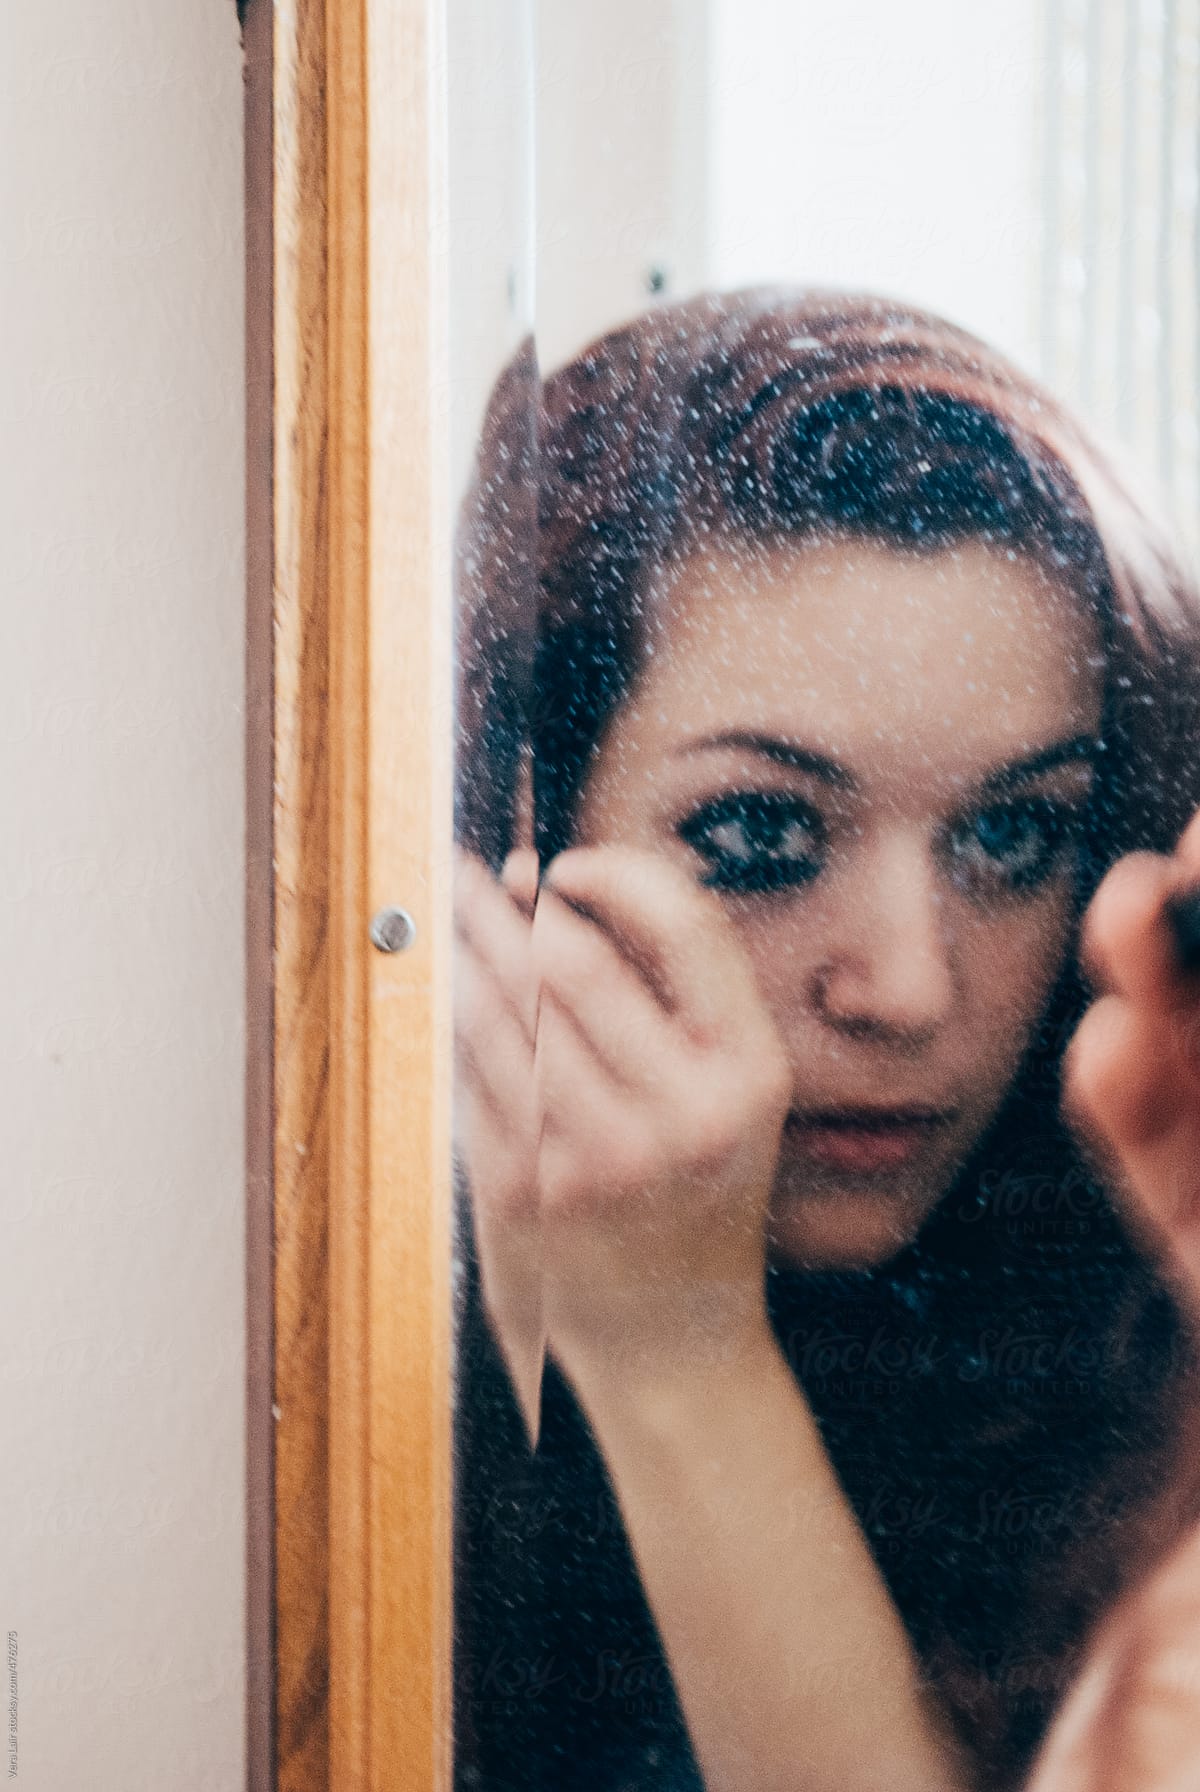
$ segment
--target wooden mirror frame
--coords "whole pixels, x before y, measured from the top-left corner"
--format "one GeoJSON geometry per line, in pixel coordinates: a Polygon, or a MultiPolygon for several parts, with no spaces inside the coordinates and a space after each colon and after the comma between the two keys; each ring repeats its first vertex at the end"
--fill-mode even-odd
{"type": "Polygon", "coordinates": [[[445,424],[443,7],[440,0],[246,0],[247,395],[248,1135],[248,1781],[253,1792],[432,1792],[450,1785],[451,1416],[449,906],[452,746],[448,443],[445,424]],[[383,954],[369,941],[371,916],[399,904],[416,922],[409,950],[383,954]]]}

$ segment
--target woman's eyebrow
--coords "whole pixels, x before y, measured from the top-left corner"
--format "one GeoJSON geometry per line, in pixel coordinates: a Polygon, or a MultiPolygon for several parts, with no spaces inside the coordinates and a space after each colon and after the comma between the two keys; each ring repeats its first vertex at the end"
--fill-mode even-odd
{"type": "MultiPolygon", "coordinates": [[[[730,729],[694,738],[676,750],[680,756],[700,751],[729,748],[752,752],[780,764],[804,771],[838,789],[850,791],[858,789],[858,781],[844,765],[829,756],[780,737],[751,730],[730,729]]],[[[1068,763],[1092,762],[1103,746],[1093,735],[1081,734],[1051,744],[1005,764],[981,780],[978,789],[983,793],[1000,792],[1068,763]]]]}
{"type": "Polygon", "coordinates": [[[1063,764],[1081,761],[1093,761],[1101,749],[1101,742],[1094,736],[1081,734],[1052,744],[1035,752],[1012,761],[985,777],[978,788],[985,792],[1000,791],[1054,769],[1063,764]]]}
{"type": "Polygon", "coordinates": [[[694,738],[678,749],[680,755],[709,749],[734,748],[752,752],[789,767],[802,770],[839,789],[852,790],[857,788],[857,780],[842,764],[826,755],[775,736],[748,730],[729,730],[694,738]]]}

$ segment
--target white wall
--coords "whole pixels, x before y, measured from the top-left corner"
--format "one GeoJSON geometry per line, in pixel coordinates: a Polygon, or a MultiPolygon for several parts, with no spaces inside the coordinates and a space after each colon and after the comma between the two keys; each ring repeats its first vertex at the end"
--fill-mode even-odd
{"type": "Polygon", "coordinates": [[[454,499],[466,485],[487,400],[493,384],[534,324],[533,0],[447,0],[446,19],[448,170],[449,404],[454,499]]]}
{"type": "Polygon", "coordinates": [[[578,6],[575,0],[449,0],[446,8],[449,145],[450,410],[455,493],[463,490],[489,390],[521,341],[534,329],[540,365],[546,373],[593,338],[662,298],[682,295],[703,283],[707,153],[706,125],[707,18],[704,0],[607,0],[605,5],[578,6]]]}
{"type": "Polygon", "coordinates": [[[875,290],[929,305],[1033,365],[1036,361],[1035,308],[1039,244],[1037,99],[1044,49],[1037,0],[1003,0],[988,6],[957,0],[820,0],[712,0],[712,203],[710,279],[720,287],[779,280],[875,290]]]}
{"type": "MultiPolygon", "coordinates": [[[[981,333],[1036,369],[1042,236],[1040,112],[1046,52],[1040,0],[1004,0],[989,9],[952,0],[838,0],[615,0],[603,7],[579,7],[566,0],[524,0],[535,9],[537,332],[543,366],[551,367],[594,334],[650,304],[648,277],[658,269],[671,296],[762,281],[863,287],[928,304],[981,333]]],[[[487,0],[486,10],[507,14],[511,32],[523,0],[487,0]]]]}
{"type": "Polygon", "coordinates": [[[704,282],[708,152],[705,86],[708,76],[708,0],[603,0],[602,4],[579,5],[576,0],[535,0],[536,86],[536,325],[540,361],[547,372],[594,338],[655,302],[688,294],[704,282]]]}
{"type": "MultiPolygon", "coordinates": [[[[243,578],[242,67],[233,0],[16,0],[0,9],[0,386],[4,592],[0,616],[5,821],[0,841],[3,1129],[0,1376],[0,1641],[18,1636],[18,1787],[30,1792],[227,1792],[243,1783],[243,578]]],[[[9,1776],[9,1677],[5,1672],[2,1773],[9,1776]]]]}

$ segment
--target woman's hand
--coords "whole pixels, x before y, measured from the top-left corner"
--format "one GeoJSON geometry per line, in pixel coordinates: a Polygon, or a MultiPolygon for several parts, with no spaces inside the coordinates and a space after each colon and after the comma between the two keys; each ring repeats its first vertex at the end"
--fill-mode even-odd
{"type": "Polygon", "coordinates": [[[541,1130],[537,1161],[548,1342],[572,1377],[682,1368],[691,1375],[765,1330],[765,1227],[791,1078],[785,1053],[739,940],[718,898],[660,855],[608,846],[571,849],[552,862],[540,893],[532,930],[533,961],[539,992],[535,1070],[541,1130]]]}
{"type": "Polygon", "coordinates": [[[456,1018],[459,1144],[471,1184],[485,1301],[532,1434],[543,1339],[572,1375],[678,1364],[702,1374],[703,1363],[765,1327],[764,1268],[766,1215],[791,1082],[785,1055],[745,955],[718,899],[659,855],[606,846],[571,850],[555,860],[533,906],[533,854],[513,855],[501,886],[476,860],[461,856],[457,890],[456,1018]]]}
{"type": "Polygon", "coordinates": [[[1190,1792],[1200,1781],[1200,1530],[1190,1530],[1148,1579],[1120,1602],[1093,1640],[1084,1668],[1051,1732],[1027,1792],[1190,1792]]]}
{"type": "Polygon", "coordinates": [[[544,1349],[541,1248],[537,1161],[540,1125],[533,1069],[537,995],[533,966],[531,925],[537,878],[537,856],[532,851],[512,853],[498,882],[478,859],[458,853],[455,881],[455,1139],[470,1185],[484,1302],[532,1442],[536,1443],[544,1349]]]}
{"type": "Polygon", "coordinates": [[[1066,1063],[1065,1098],[1068,1111],[1106,1158],[1133,1225],[1164,1265],[1195,1325],[1200,1323],[1200,976],[1182,972],[1163,907],[1171,896],[1200,885],[1200,813],[1184,833],[1173,856],[1136,853],[1118,862],[1103,882],[1085,918],[1082,950],[1085,967],[1102,994],[1088,1011],[1071,1044],[1066,1063]]]}
{"type": "MultiPolygon", "coordinates": [[[[1163,1261],[1194,1327],[1200,1324],[1200,978],[1180,970],[1162,908],[1169,895],[1200,884],[1200,814],[1189,825],[1173,857],[1135,854],[1116,865],[1098,892],[1085,923],[1084,957],[1097,983],[1107,991],[1087,1014],[1068,1053],[1066,1095],[1069,1108],[1106,1155],[1135,1225],[1163,1261]]],[[[1029,1792],[1172,1792],[1200,1784],[1200,1531],[1199,1527],[1187,1533],[1151,1575],[1121,1600],[1093,1639],[1085,1667],[1051,1732],[1029,1792]]]]}

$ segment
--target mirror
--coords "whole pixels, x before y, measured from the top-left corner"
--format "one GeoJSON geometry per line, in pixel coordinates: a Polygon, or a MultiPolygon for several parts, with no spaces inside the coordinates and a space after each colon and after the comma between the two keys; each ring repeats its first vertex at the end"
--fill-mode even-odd
{"type": "Polygon", "coordinates": [[[1094,1625],[1179,1516],[1166,1510],[1194,1368],[1188,1328],[1099,1151],[1063,1111],[1063,1059],[1091,996],[1079,959],[1080,917],[1110,866],[1132,850],[1169,851],[1200,800],[1199,605],[1187,558],[1155,509],[1192,534],[1196,480],[1197,21],[1176,8],[1021,2],[987,15],[940,0],[827,8],[768,0],[582,8],[496,0],[450,11],[452,414],[457,510],[455,1705],[455,1780],[460,1789],[1022,1785],[1094,1625]]]}

